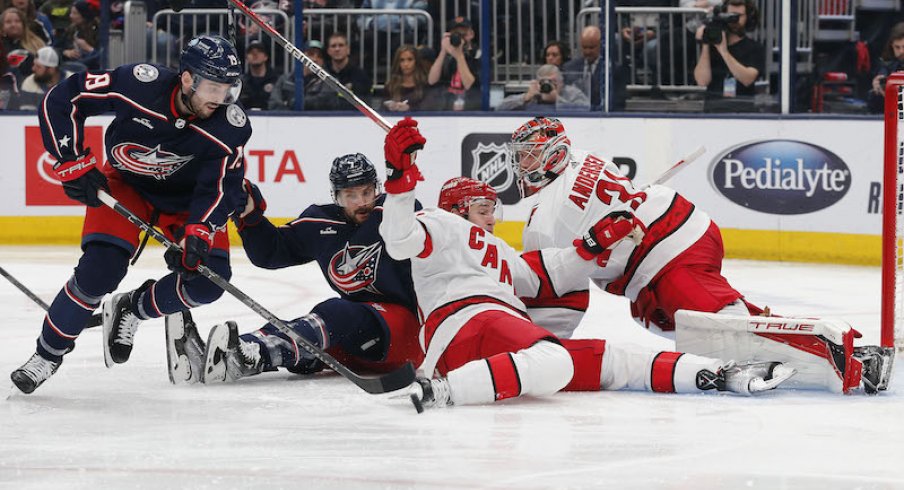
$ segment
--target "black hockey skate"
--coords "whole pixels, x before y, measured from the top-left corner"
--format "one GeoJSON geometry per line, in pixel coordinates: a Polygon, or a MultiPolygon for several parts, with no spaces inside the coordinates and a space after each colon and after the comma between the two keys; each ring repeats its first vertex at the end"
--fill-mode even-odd
{"type": "Polygon", "coordinates": [[[189,311],[184,311],[165,316],[165,325],[167,349],[168,372],[171,383],[176,384],[192,384],[200,382],[205,360],[204,359],[205,345],[199,335],[198,331],[189,311]]]}
{"type": "Polygon", "coordinates": [[[240,340],[236,323],[229,321],[224,324],[215,325],[210,332],[205,352],[205,363],[200,380],[205,384],[223,382],[231,382],[241,378],[258,374],[263,371],[263,363],[260,351],[260,345],[254,342],[244,342],[240,340]]]}
{"type": "Polygon", "coordinates": [[[132,350],[134,338],[138,326],[142,320],[133,310],[133,306],[142,293],[154,284],[154,280],[148,280],[138,288],[128,293],[115,294],[103,304],[103,340],[105,363],[108,368],[115,364],[127,362],[132,350]]]}
{"type": "Polygon", "coordinates": [[[885,391],[891,379],[895,357],[895,349],[892,347],[870,346],[855,347],[852,355],[863,363],[861,378],[864,390],[868,394],[876,394],[880,391],[885,391]]]}
{"type": "Polygon", "coordinates": [[[786,380],[796,374],[796,370],[779,362],[750,362],[739,364],[734,361],[730,361],[725,364],[715,373],[704,369],[697,374],[696,382],[697,388],[703,390],[716,389],[720,391],[728,391],[748,396],[773,389],[786,380]]]}
{"type": "Polygon", "coordinates": [[[50,361],[35,353],[31,357],[26,363],[11,373],[10,378],[17,388],[25,394],[29,394],[33,392],[56,372],[62,363],[62,359],[58,362],[50,361]]]}
{"type": "Polygon", "coordinates": [[[425,407],[442,407],[454,405],[451,399],[451,391],[447,378],[430,379],[418,377],[415,382],[411,385],[409,397],[418,413],[422,413],[425,407]]]}

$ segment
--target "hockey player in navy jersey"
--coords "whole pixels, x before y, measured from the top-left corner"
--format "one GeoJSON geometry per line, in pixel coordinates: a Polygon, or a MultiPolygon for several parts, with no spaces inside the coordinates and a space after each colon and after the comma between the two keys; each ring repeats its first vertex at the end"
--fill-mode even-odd
{"type": "MultiPolygon", "coordinates": [[[[299,334],[353,369],[374,372],[390,372],[407,362],[420,363],[423,355],[417,337],[419,328],[409,260],[397,261],[388,256],[378,230],[382,217],[383,195],[374,165],[361,153],[340,156],[333,161],[329,177],[334,204],[310,205],[295,221],[278,227],[263,216],[267,205],[257,187],[246,181],[247,203],[236,222],[248,257],[257,266],[273,270],[316,261],[330,286],[339,296],[316,305],[310,313],[287,323],[299,334]]],[[[174,383],[202,381],[206,383],[229,381],[282,367],[299,374],[318,371],[324,367],[270,323],[254,332],[239,336],[236,324],[231,322],[214,326],[209,335],[205,350],[187,313],[168,318],[167,331],[171,379],[174,383]]]]}
{"type": "Polygon", "coordinates": [[[128,361],[139,322],[215,301],[223,291],[195,271],[201,263],[227,279],[231,276],[225,223],[241,198],[244,170],[243,149],[252,131],[243,108],[237,105],[242,67],[235,47],[223,38],[202,36],[189,41],[181,56],[179,72],[149,64],[124,65],[113,70],[76,74],[50,90],[39,107],[39,117],[45,148],[59,162],[53,167],[68,197],[87,205],[81,245],[83,254],[71,277],[55,298],[44,319],[35,354],[10,377],[19,390],[29,394],[55,373],[104,295],[115,290],[125,275],[131,257],[138,254],[139,229],[100,202],[96,193],[102,188],[143,219],[155,224],[182,247],[182,254],[166,251],[166,262],[173,273],[146,282],[134,291],[114,295],[104,306],[103,340],[106,366],[128,361]],[[87,117],[112,112],[115,116],[105,133],[106,163],[101,149],[84,147],[83,128],[87,117]]]}

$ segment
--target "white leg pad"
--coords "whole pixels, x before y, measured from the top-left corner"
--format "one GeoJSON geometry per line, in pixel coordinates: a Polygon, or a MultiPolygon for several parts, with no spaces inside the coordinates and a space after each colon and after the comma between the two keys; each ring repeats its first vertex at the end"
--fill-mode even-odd
{"type": "MultiPolygon", "coordinates": [[[[572,378],[574,370],[571,357],[566,349],[558,344],[546,341],[542,341],[530,347],[512,354],[521,387],[521,395],[544,396],[553,394],[565,387],[572,378]]],[[[486,359],[479,359],[468,363],[448,373],[447,377],[451,392],[451,399],[455,405],[486,404],[496,401],[495,385],[486,359]]]]}
{"type": "MultiPolygon", "coordinates": [[[[607,343],[602,365],[601,384],[603,390],[622,390],[653,391],[653,366],[664,361],[661,354],[667,355],[672,354],[631,344],[615,345],[611,343],[607,343]]],[[[716,359],[688,354],[683,354],[671,366],[664,366],[675,392],[682,393],[700,392],[696,386],[696,376],[699,371],[707,369],[715,373],[723,363],[720,359],[716,359]]]]}
{"type": "Polygon", "coordinates": [[[770,317],[758,317],[718,314],[679,310],[676,314],[676,348],[685,352],[739,361],[780,361],[797,370],[797,374],[781,387],[809,389],[826,389],[833,392],[842,392],[859,384],[860,362],[846,354],[845,344],[852,346],[853,329],[843,321],[770,317]]]}

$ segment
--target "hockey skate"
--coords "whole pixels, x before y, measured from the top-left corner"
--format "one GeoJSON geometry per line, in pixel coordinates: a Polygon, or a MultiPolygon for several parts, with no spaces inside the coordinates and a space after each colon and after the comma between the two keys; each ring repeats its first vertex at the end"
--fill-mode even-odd
{"type": "Polygon", "coordinates": [[[167,350],[168,372],[171,383],[176,384],[193,384],[200,382],[205,360],[204,356],[205,346],[192,319],[190,312],[187,310],[166,316],[165,323],[167,350]]]}
{"type": "Polygon", "coordinates": [[[425,407],[442,407],[454,405],[451,399],[451,390],[447,378],[428,379],[419,377],[411,386],[409,397],[418,413],[422,413],[425,407]]]}
{"type": "Polygon", "coordinates": [[[10,378],[17,388],[25,394],[29,394],[33,392],[57,371],[63,360],[56,362],[50,361],[35,353],[31,357],[26,363],[11,373],[10,378]]]}
{"type": "Polygon", "coordinates": [[[716,389],[720,391],[728,391],[748,396],[776,388],[780,384],[796,374],[796,370],[779,362],[751,362],[739,364],[734,361],[729,361],[715,373],[708,370],[702,370],[697,375],[696,383],[698,388],[702,390],[716,389]]]}
{"type": "Polygon", "coordinates": [[[238,329],[235,322],[229,321],[224,324],[215,325],[210,332],[204,356],[205,360],[204,366],[201,376],[201,380],[204,384],[223,382],[232,382],[241,378],[258,374],[263,371],[263,364],[260,352],[260,345],[254,342],[244,342],[239,339],[238,329]]]}
{"type": "Polygon", "coordinates": [[[136,299],[154,284],[154,280],[148,280],[138,288],[130,292],[115,294],[103,304],[103,338],[104,354],[106,367],[111,368],[114,364],[127,362],[132,350],[134,338],[138,326],[142,321],[133,310],[134,299],[136,299]]]}
{"type": "Polygon", "coordinates": [[[864,346],[854,348],[853,356],[862,362],[862,382],[864,390],[868,394],[876,394],[880,391],[885,391],[891,379],[895,357],[895,349],[891,347],[871,346],[864,346]]]}

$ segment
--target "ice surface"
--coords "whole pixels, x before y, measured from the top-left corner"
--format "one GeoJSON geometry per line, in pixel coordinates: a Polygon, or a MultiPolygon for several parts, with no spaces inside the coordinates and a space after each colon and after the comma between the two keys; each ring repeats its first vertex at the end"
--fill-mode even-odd
{"type": "MultiPolygon", "coordinates": [[[[519,399],[488,406],[430,410],[418,416],[408,401],[368,395],[335,374],[301,378],[281,371],[221,386],[172,386],[168,382],[162,319],[141,324],[130,362],[105,369],[99,328],[86,330],[56,375],[32,395],[15,394],[7,375],[31,356],[42,319],[41,309],[5,280],[0,279],[0,333],[0,455],[0,488],[118,489],[123,488],[438,488],[654,488],[677,489],[724,488],[796,489],[815,488],[904,488],[904,407],[899,374],[888,392],[875,397],[786,390],[751,399],[726,395],[666,395],[620,392],[558,394],[545,399],[519,399]]],[[[726,261],[725,276],[754,302],[779,313],[843,318],[862,331],[870,344],[879,341],[879,268],[726,261]]],[[[234,283],[282,318],[295,318],[332,294],[315,265],[272,271],[253,268],[239,250],[234,257],[234,283]]],[[[0,264],[49,303],[67,278],[78,258],[77,247],[0,247],[0,264]]],[[[626,301],[593,291],[592,310],[580,328],[582,335],[668,348],[670,342],[640,329],[630,318],[626,301]]],[[[212,324],[235,319],[244,333],[265,323],[228,294],[216,304],[192,310],[204,337],[212,324]]],[[[122,291],[165,273],[161,247],[150,247],[122,283],[122,291]]]]}

